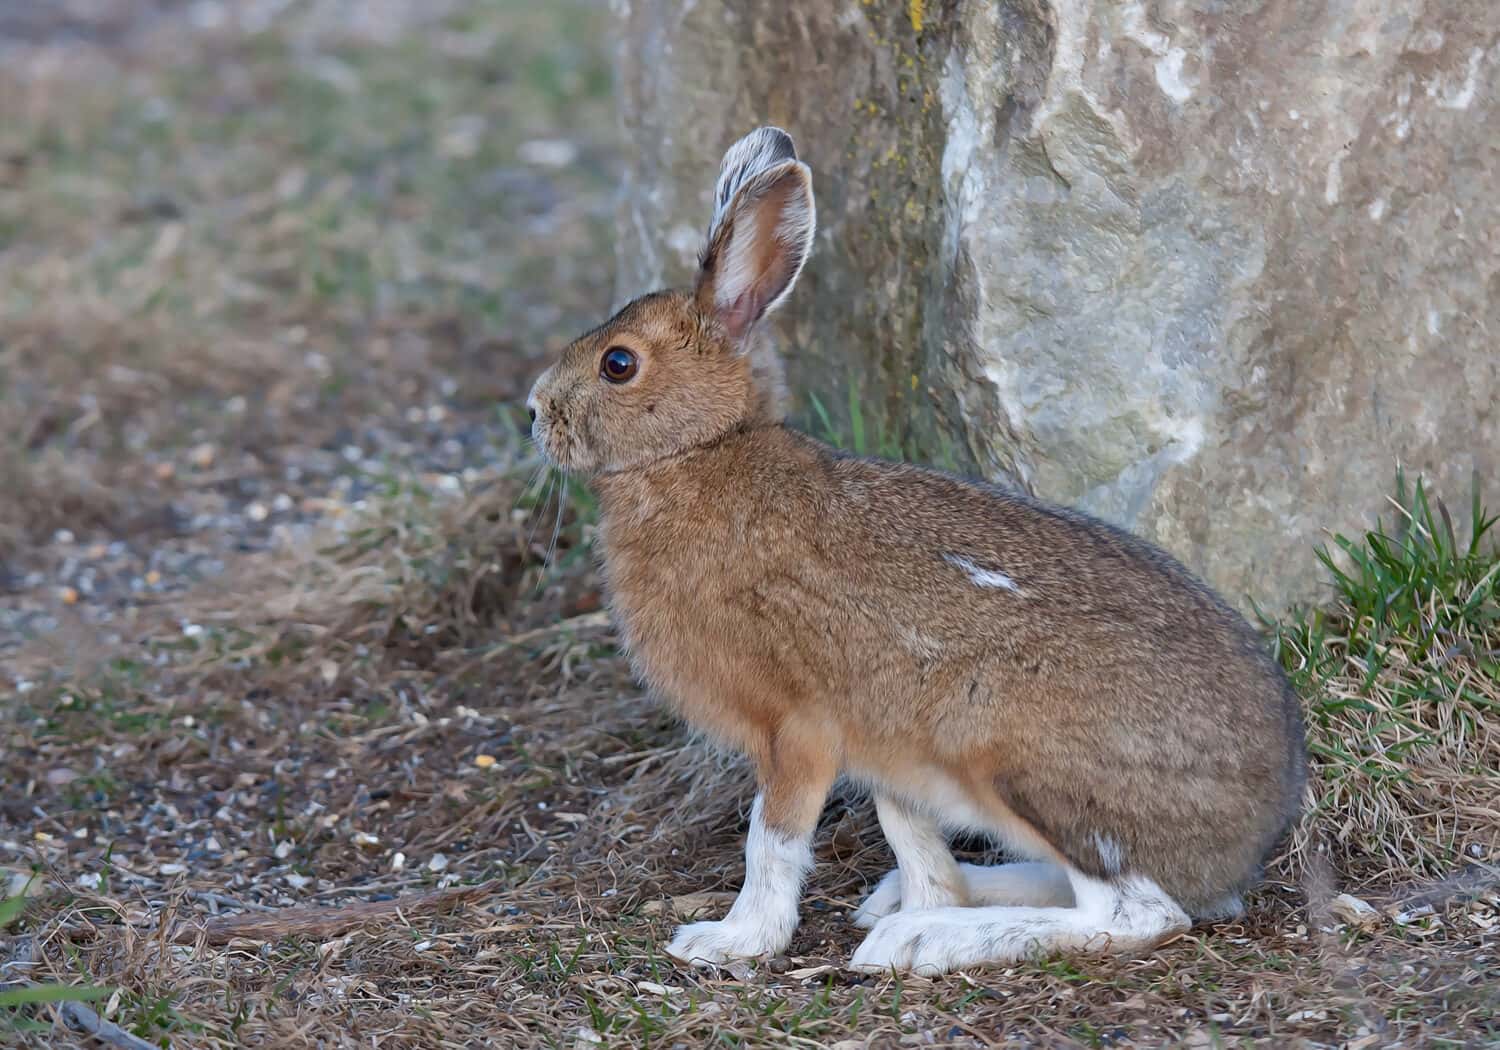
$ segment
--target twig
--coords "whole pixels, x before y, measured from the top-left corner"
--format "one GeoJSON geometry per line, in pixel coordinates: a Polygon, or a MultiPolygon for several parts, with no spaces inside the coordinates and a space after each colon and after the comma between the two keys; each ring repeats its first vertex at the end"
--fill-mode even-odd
{"type": "Polygon", "coordinates": [[[511,648],[555,635],[573,631],[591,630],[609,627],[611,623],[609,613],[602,610],[576,616],[542,627],[522,632],[502,639],[480,658],[482,663],[511,648]]]}
{"type": "Polygon", "coordinates": [[[158,1045],[146,1041],[101,1016],[87,1006],[74,1001],[60,1003],[59,1013],[66,1024],[75,1030],[84,1032],[109,1045],[126,1050],[160,1050],[158,1045]]]}
{"type": "Polygon", "coordinates": [[[189,891],[189,896],[194,899],[222,907],[257,912],[275,912],[277,908],[251,901],[243,901],[216,893],[205,891],[189,891]]]}
{"type": "Polygon", "coordinates": [[[219,918],[204,924],[184,924],[173,931],[170,939],[176,943],[195,943],[200,937],[209,944],[222,945],[236,939],[272,941],[295,935],[325,939],[364,924],[397,916],[435,913],[491,894],[499,887],[497,880],[477,885],[452,888],[376,902],[365,901],[344,907],[333,908],[311,905],[271,910],[267,912],[219,918]]]}

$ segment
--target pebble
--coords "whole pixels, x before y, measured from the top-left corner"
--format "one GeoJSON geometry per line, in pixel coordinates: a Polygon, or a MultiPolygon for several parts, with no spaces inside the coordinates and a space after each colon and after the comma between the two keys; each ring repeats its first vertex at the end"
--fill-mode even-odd
{"type": "Polygon", "coordinates": [[[1331,914],[1340,921],[1352,926],[1363,928],[1375,925],[1380,921],[1380,914],[1374,907],[1364,900],[1347,893],[1341,893],[1332,899],[1328,907],[1331,914]]]}

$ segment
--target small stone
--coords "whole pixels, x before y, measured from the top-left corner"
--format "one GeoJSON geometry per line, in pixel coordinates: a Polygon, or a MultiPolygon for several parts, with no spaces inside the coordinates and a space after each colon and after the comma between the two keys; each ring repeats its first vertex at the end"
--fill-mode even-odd
{"type": "Polygon", "coordinates": [[[326,686],[334,684],[338,677],[339,673],[339,667],[337,663],[331,659],[321,661],[319,668],[320,677],[326,686]]]}
{"type": "Polygon", "coordinates": [[[356,833],[352,836],[352,840],[355,845],[364,848],[369,848],[379,846],[380,840],[378,836],[361,831],[356,833]]]}
{"type": "Polygon", "coordinates": [[[214,464],[216,457],[216,448],[211,444],[206,443],[196,446],[189,455],[190,462],[199,469],[207,469],[214,464]]]}
{"type": "Polygon", "coordinates": [[[148,571],[143,577],[146,584],[153,587],[159,585],[162,579],[161,575],[158,571],[153,569],[148,571]]]}
{"type": "Polygon", "coordinates": [[[1326,1011],[1320,1010],[1303,1010],[1293,1012],[1286,1017],[1287,1023],[1295,1023],[1307,1021],[1320,1021],[1328,1019],[1326,1011]]]}
{"type": "Polygon", "coordinates": [[[277,860],[284,860],[291,855],[295,845],[289,840],[283,840],[277,844],[274,850],[274,855],[277,860]]]}
{"type": "Polygon", "coordinates": [[[306,876],[295,873],[289,873],[284,876],[285,882],[297,890],[303,889],[312,882],[311,877],[306,876]]]}
{"type": "Polygon", "coordinates": [[[1329,902],[1329,911],[1338,920],[1348,925],[1360,928],[1366,928],[1376,925],[1380,920],[1380,913],[1366,901],[1347,893],[1340,893],[1329,902]]]}
{"type": "Polygon", "coordinates": [[[246,517],[253,522],[264,522],[269,516],[270,512],[266,505],[258,501],[249,504],[245,510],[246,517]]]}
{"type": "Polygon", "coordinates": [[[517,151],[518,158],[525,164],[548,168],[563,168],[574,162],[578,154],[577,145],[565,140],[533,140],[521,144],[517,151]]]}
{"type": "Polygon", "coordinates": [[[169,462],[162,462],[155,465],[154,470],[155,477],[160,481],[170,480],[176,474],[176,468],[174,464],[169,462]]]}
{"type": "Polygon", "coordinates": [[[393,872],[399,872],[405,869],[406,859],[404,852],[398,851],[391,857],[390,867],[393,872]]]}
{"type": "Polygon", "coordinates": [[[63,786],[78,779],[79,774],[73,770],[65,767],[59,767],[47,771],[46,780],[49,785],[56,786],[63,786]]]}
{"type": "Polygon", "coordinates": [[[73,532],[67,529],[59,529],[54,534],[53,541],[60,545],[71,545],[77,540],[73,532]]]}
{"type": "Polygon", "coordinates": [[[492,767],[496,764],[496,760],[494,756],[487,754],[480,754],[475,756],[474,760],[474,764],[481,769],[488,769],[492,767]]]}
{"type": "Polygon", "coordinates": [[[58,595],[60,600],[67,605],[72,605],[78,602],[80,596],[78,590],[71,586],[65,586],[59,589],[58,595]]]}
{"type": "Polygon", "coordinates": [[[427,865],[427,869],[432,872],[442,872],[448,867],[449,861],[445,854],[441,853],[436,853],[429,861],[427,865]]]}
{"type": "Polygon", "coordinates": [[[187,870],[186,865],[176,862],[159,865],[158,872],[160,875],[170,877],[184,874],[187,870]]]}

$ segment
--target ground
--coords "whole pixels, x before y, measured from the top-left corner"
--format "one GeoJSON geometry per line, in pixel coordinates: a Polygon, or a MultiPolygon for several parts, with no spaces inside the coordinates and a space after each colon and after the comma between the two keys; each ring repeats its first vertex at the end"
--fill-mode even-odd
{"type": "MultiPolygon", "coordinates": [[[[24,911],[0,903],[0,1041],[32,1046],[96,1045],[75,1027],[100,1017],[155,1044],[205,1046],[703,1046],[1478,1045],[1499,1040],[1500,902],[1485,875],[1493,827],[1493,728],[1464,723],[1458,751],[1481,757],[1432,800],[1368,755],[1330,783],[1320,821],[1334,847],[1277,864],[1244,920],[1197,927],[1145,958],[1056,960],[942,978],[860,977],[840,969],[860,937],[847,915],[891,862],[864,799],[840,795],[826,812],[802,927],[786,957],[719,973],[682,971],[660,949],[681,916],[720,914],[738,881],[750,785],[743,767],[696,744],[636,688],[600,611],[588,492],[541,476],[518,427],[517,401],[548,354],[602,317],[612,299],[613,122],[606,14],[587,0],[356,4],[137,0],[41,5],[0,3],[0,721],[0,898],[29,885],[24,911]],[[32,1002],[69,985],[89,1011],[32,1002]],[[1333,900],[1344,889],[1375,905],[1367,915],[1333,900]],[[1400,821],[1371,798],[1409,801],[1400,821]],[[1356,848],[1378,823],[1386,849],[1356,848]]],[[[1349,632],[1328,640],[1318,620],[1281,636],[1309,696],[1364,696],[1358,679],[1334,689],[1311,653],[1355,647],[1349,632]]],[[[1443,687],[1490,705],[1499,674],[1483,649],[1438,655],[1443,687]]],[[[1489,617],[1495,588],[1482,575],[1453,599],[1471,617],[1489,617]]]]}

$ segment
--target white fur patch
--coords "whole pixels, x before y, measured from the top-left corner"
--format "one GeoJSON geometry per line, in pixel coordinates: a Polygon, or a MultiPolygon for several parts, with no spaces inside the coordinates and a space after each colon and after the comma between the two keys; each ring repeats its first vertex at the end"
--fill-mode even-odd
{"type": "Polygon", "coordinates": [[[725,257],[719,268],[716,278],[715,299],[717,306],[722,310],[729,308],[754,285],[759,275],[755,268],[756,264],[759,234],[754,221],[738,224],[725,247],[725,257]]]}
{"type": "Polygon", "coordinates": [[[950,553],[943,556],[945,561],[967,573],[972,583],[983,588],[995,588],[1018,592],[1019,588],[1013,579],[1003,572],[982,567],[969,558],[950,553]]]}
{"type": "Polygon", "coordinates": [[[1095,832],[1093,836],[1094,844],[1099,856],[1101,864],[1106,872],[1111,875],[1119,875],[1123,870],[1124,861],[1122,848],[1117,840],[1106,834],[1095,832]]]}
{"type": "Polygon", "coordinates": [[[725,920],[690,924],[679,928],[665,950],[675,958],[697,965],[717,965],[732,959],[766,956],[782,951],[788,945],[798,922],[798,906],[803,880],[813,861],[810,840],[791,838],[765,825],[763,814],[764,796],[757,796],[752,809],[751,824],[746,845],[746,879],[725,920]]]}
{"type": "Polygon", "coordinates": [[[1066,870],[1076,903],[1074,907],[1016,907],[948,908],[891,914],[879,922],[856,951],[850,963],[852,969],[867,972],[909,971],[930,976],[970,966],[1016,963],[1035,955],[1085,951],[1129,952],[1147,949],[1168,935],[1187,929],[1190,920],[1182,908],[1151,880],[1140,876],[1109,882],[1093,879],[1075,869],[1066,870]]]}

